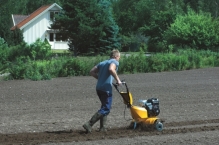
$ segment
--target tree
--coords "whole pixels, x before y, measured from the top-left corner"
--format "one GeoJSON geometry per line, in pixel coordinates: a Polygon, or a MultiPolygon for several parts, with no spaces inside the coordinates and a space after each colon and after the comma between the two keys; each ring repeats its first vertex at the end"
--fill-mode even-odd
{"type": "Polygon", "coordinates": [[[109,16],[107,16],[109,24],[105,27],[103,29],[104,34],[102,38],[101,38],[99,42],[96,46],[98,49],[96,51],[100,53],[102,53],[106,51],[109,51],[115,48],[118,48],[118,50],[121,46],[120,42],[120,38],[118,37],[119,29],[118,25],[117,25],[113,16],[113,10],[112,12],[111,2],[106,0],[101,0],[103,1],[99,1],[99,3],[102,8],[103,13],[105,13],[109,16]]]}
{"type": "Polygon", "coordinates": [[[143,25],[145,26],[140,28],[143,34],[150,37],[149,41],[148,42],[148,50],[152,52],[160,52],[167,51],[168,47],[166,45],[164,33],[170,26],[174,21],[175,20],[177,15],[184,14],[185,14],[185,5],[183,1],[184,0],[166,0],[162,3],[159,2],[159,0],[156,0],[154,4],[153,4],[154,9],[151,9],[151,19],[148,21],[151,22],[147,25],[143,25]]]}
{"type": "Polygon", "coordinates": [[[1,51],[0,56],[0,70],[1,72],[3,68],[4,69],[6,62],[7,64],[8,56],[9,52],[8,45],[3,38],[0,37],[0,53],[1,51]]]}
{"type": "Polygon", "coordinates": [[[110,48],[118,42],[114,39],[117,30],[115,24],[110,17],[110,13],[108,8],[104,10],[105,2],[107,1],[95,0],[74,0],[72,3],[72,0],[67,0],[63,5],[63,12],[57,16],[54,22],[50,29],[58,30],[61,34],[62,39],[68,41],[69,49],[71,51],[73,51],[75,56],[79,53],[83,54],[88,53],[96,53],[101,54],[107,51],[107,48],[110,48]]]}
{"type": "Polygon", "coordinates": [[[146,24],[149,24],[149,22],[151,15],[150,6],[151,2],[144,0],[128,0],[130,1],[124,0],[119,0],[113,3],[113,4],[116,21],[119,26],[121,30],[120,32],[124,35],[127,35],[131,33],[135,33],[138,32],[139,27],[141,27],[146,24]]]}
{"type": "Polygon", "coordinates": [[[0,6],[0,37],[4,39],[7,43],[9,46],[11,43],[11,37],[10,26],[12,26],[11,22],[9,18],[11,18],[11,16],[9,16],[13,13],[13,9],[9,9],[11,8],[13,4],[12,1],[8,0],[10,1],[5,0],[3,1],[1,1],[0,6]]]}
{"type": "Polygon", "coordinates": [[[24,13],[25,14],[29,14],[33,12],[43,5],[46,5],[56,3],[59,5],[61,5],[63,1],[64,0],[39,0],[35,1],[31,0],[22,0],[23,2],[23,6],[21,6],[19,7],[19,11],[24,13]],[[25,6],[25,10],[24,8],[25,6]]]}
{"type": "Polygon", "coordinates": [[[168,45],[183,46],[188,46],[195,49],[209,49],[213,50],[214,49],[218,49],[219,45],[219,27],[218,29],[219,22],[211,17],[210,13],[199,12],[199,14],[198,14],[192,10],[190,10],[187,15],[177,15],[176,19],[174,22],[164,34],[166,36],[164,37],[167,42],[168,45]]]}
{"type": "MultiPolygon", "coordinates": [[[[181,5],[182,5],[182,1],[168,0],[163,0],[162,3],[158,0],[130,0],[126,2],[126,0],[119,0],[115,2],[114,3],[114,10],[116,16],[116,20],[121,30],[121,35],[123,35],[127,36],[132,39],[133,35],[134,35],[135,40],[139,40],[137,36],[142,36],[140,37],[145,38],[140,41],[142,42],[137,42],[139,47],[140,45],[138,44],[146,43],[148,42],[148,50],[151,51],[160,51],[159,48],[157,50],[158,43],[162,41],[162,36],[164,31],[168,28],[175,18],[176,14],[180,12],[182,12],[181,5]],[[147,39],[147,38],[149,38],[149,43],[147,39]]],[[[127,40],[124,40],[124,45],[130,45],[127,43],[135,43],[133,42],[125,42],[127,40]]],[[[130,41],[130,39],[126,39],[129,41],[130,41]]]]}
{"type": "Polygon", "coordinates": [[[22,31],[20,29],[16,28],[15,30],[11,32],[11,40],[12,40],[11,44],[16,45],[21,44],[19,43],[24,42],[23,37],[24,39],[22,31]]]}

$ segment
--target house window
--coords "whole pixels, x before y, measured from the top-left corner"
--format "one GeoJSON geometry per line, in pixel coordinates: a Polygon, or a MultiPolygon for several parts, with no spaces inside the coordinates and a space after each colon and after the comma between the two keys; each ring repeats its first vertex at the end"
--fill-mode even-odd
{"type": "Polygon", "coordinates": [[[50,42],[53,42],[54,40],[54,33],[50,33],[49,38],[50,42]]]}
{"type": "Polygon", "coordinates": [[[57,41],[63,41],[62,34],[60,33],[50,33],[49,36],[49,40],[50,42],[57,41]]]}
{"type": "Polygon", "coordinates": [[[59,12],[55,11],[51,11],[50,14],[50,20],[53,21],[55,20],[55,15],[59,14],[59,12]]]}
{"type": "Polygon", "coordinates": [[[62,41],[62,34],[58,33],[54,34],[56,35],[56,41],[62,41]]]}

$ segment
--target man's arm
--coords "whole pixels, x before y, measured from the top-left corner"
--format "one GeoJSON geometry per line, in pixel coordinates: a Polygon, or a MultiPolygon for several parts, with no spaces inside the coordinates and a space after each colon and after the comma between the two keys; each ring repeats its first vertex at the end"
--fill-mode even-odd
{"type": "Polygon", "coordinates": [[[90,75],[97,79],[98,79],[98,70],[97,66],[94,66],[90,71],[90,75]]]}
{"type": "Polygon", "coordinates": [[[116,65],[113,63],[111,63],[109,67],[110,74],[111,74],[119,85],[121,84],[121,82],[117,74],[116,69],[116,65]]]}

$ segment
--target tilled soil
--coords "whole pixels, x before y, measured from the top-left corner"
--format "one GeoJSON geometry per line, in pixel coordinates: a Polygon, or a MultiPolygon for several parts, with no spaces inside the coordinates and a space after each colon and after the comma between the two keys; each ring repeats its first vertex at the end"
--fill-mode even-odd
{"type": "Polygon", "coordinates": [[[172,144],[219,144],[219,68],[210,68],[171,72],[131,74],[125,75],[120,75],[120,78],[125,80],[134,99],[134,105],[138,105],[138,99],[148,99],[154,97],[159,99],[161,112],[158,117],[165,121],[163,131],[160,132],[153,129],[140,128],[134,129],[127,128],[131,121],[130,111],[126,108],[119,93],[114,90],[114,98],[111,113],[109,114],[107,124],[108,132],[104,133],[98,132],[99,122],[93,126],[93,130],[91,134],[86,134],[82,126],[99,109],[100,105],[95,89],[96,80],[91,77],[79,77],[57,78],[47,81],[34,81],[26,80],[4,81],[0,81],[0,144],[12,144],[16,145],[27,144],[42,144],[47,145],[66,144],[76,144],[80,145],[89,144],[172,144]]]}

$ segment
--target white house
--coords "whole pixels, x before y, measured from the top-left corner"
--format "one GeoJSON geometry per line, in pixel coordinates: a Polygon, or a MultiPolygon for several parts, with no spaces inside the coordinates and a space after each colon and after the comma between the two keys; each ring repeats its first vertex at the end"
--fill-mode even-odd
{"type": "Polygon", "coordinates": [[[57,4],[55,2],[54,4],[46,5],[43,6],[38,9],[29,15],[28,16],[20,15],[16,15],[12,14],[13,26],[11,29],[12,31],[16,29],[16,28],[20,29],[23,33],[24,41],[29,44],[34,43],[39,37],[43,42],[46,38],[50,44],[52,49],[68,49],[69,47],[66,41],[58,40],[56,39],[56,35],[58,35],[55,30],[53,30],[49,29],[49,28],[52,23],[52,19],[54,19],[54,14],[58,14],[62,8],[57,4]]]}

